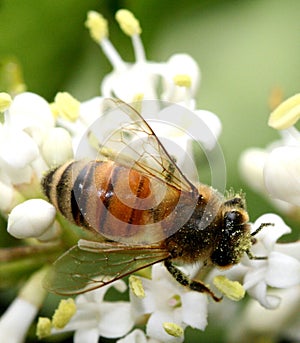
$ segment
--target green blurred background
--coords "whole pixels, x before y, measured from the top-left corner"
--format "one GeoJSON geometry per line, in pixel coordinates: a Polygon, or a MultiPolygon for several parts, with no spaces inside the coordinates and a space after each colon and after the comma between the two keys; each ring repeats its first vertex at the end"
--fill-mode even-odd
{"type": "MultiPolygon", "coordinates": [[[[204,0],[176,1],[172,0],[120,1],[88,0],[82,1],[66,0],[62,1],[54,0],[0,0],[0,67],[3,71],[6,61],[13,59],[18,61],[22,69],[25,82],[29,91],[37,92],[51,102],[56,92],[64,90],[69,91],[80,100],[86,100],[99,94],[99,86],[104,75],[110,71],[111,67],[99,48],[91,39],[84,23],[88,9],[100,11],[109,20],[110,38],[125,60],[132,61],[133,57],[130,39],[122,33],[114,19],[114,13],[120,8],[126,8],[132,11],[140,21],[143,31],[142,36],[148,59],[158,61],[167,60],[172,53],[184,52],[193,56],[200,66],[202,73],[202,81],[197,97],[198,108],[211,110],[219,116],[224,126],[220,142],[224,152],[227,168],[227,185],[238,189],[243,188],[247,194],[250,217],[254,220],[259,215],[268,211],[274,211],[270,204],[246,187],[237,171],[237,160],[242,151],[248,147],[264,147],[270,142],[278,137],[276,132],[267,127],[267,119],[270,111],[269,102],[270,96],[276,89],[283,93],[283,99],[299,92],[300,68],[300,0],[204,0]]],[[[0,78],[0,87],[3,89],[5,80],[0,78]]],[[[205,334],[199,334],[195,337],[201,339],[205,334]]],[[[214,342],[223,339],[215,337],[214,342]]],[[[190,338],[189,343],[197,339],[190,338]]]]}

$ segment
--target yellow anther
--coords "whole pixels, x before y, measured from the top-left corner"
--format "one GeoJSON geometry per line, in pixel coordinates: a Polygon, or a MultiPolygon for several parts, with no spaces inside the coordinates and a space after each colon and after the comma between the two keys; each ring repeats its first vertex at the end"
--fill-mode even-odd
{"type": "Polygon", "coordinates": [[[132,274],[129,278],[129,284],[131,291],[132,289],[133,294],[139,298],[144,298],[145,296],[145,292],[143,286],[142,281],[140,278],[133,275],[132,274]]]}
{"type": "Polygon", "coordinates": [[[65,92],[61,92],[56,94],[55,101],[55,107],[54,107],[61,117],[69,121],[75,121],[78,119],[80,112],[80,102],[70,95],[69,93],[65,92]]]}
{"type": "Polygon", "coordinates": [[[136,34],[141,34],[142,31],[139,22],[134,16],[131,12],[125,9],[121,9],[116,12],[116,13],[115,17],[121,28],[124,33],[129,36],[132,36],[136,34]]]}
{"type": "Polygon", "coordinates": [[[192,83],[192,80],[190,76],[186,74],[178,74],[174,76],[173,80],[175,85],[178,86],[183,87],[190,88],[192,83]]]}
{"type": "Polygon", "coordinates": [[[11,97],[8,93],[2,92],[0,94],[0,112],[3,112],[7,110],[10,106],[12,102],[12,98],[11,97]]]}
{"type": "Polygon", "coordinates": [[[237,301],[241,300],[244,296],[245,295],[245,291],[242,285],[237,281],[232,281],[226,278],[225,276],[219,275],[214,278],[213,282],[216,287],[227,297],[232,300],[237,301]]]}
{"type": "Polygon", "coordinates": [[[177,324],[170,322],[164,322],[163,325],[164,330],[170,335],[174,337],[182,337],[184,333],[184,331],[182,327],[177,324]]]}
{"type": "Polygon", "coordinates": [[[108,27],[107,20],[99,13],[95,11],[89,11],[87,15],[87,19],[85,23],[85,26],[89,29],[91,37],[98,43],[102,41],[103,39],[104,38],[108,36],[108,27]]]}
{"type": "Polygon", "coordinates": [[[66,300],[61,300],[58,307],[55,312],[52,318],[52,323],[53,327],[57,329],[61,329],[65,327],[76,312],[76,305],[73,299],[71,298],[70,298],[66,300]]]}
{"type": "Polygon", "coordinates": [[[280,130],[286,129],[292,126],[297,122],[300,117],[300,93],[289,98],[283,102],[271,113],[269,118],[268,125],[275,129],[280,130]]]}
{"type": "Polygon", "coordinates": [[[46,317],[39,317],[36,330],[36,334],[38,338],[38,339],[42,339],[46,337],[50,336],[51,332],[51,327],[52,327],[50,319],[46,317]]]}

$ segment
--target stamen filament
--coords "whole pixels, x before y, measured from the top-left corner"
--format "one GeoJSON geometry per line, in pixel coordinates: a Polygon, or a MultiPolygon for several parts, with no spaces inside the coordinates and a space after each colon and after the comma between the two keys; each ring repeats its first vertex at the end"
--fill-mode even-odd
{"type": "Polygon", "coordinates": [[[115,48],[111,42],[108,38],[103,38],[100,43],[101,49],[102,47],[103,52],[106,56],[115,70],[121,71],[125,69],[126,67],[125,63],[122,59],[120,55],[115,48]]]}
{"type": "Polygon", "coordinates": [[[131,36],[132,40],[132,41],[134,52],[136,62],[143,62],[146,60],[144,47],[142,43],[140,35],[136,34],[131,36]]]}

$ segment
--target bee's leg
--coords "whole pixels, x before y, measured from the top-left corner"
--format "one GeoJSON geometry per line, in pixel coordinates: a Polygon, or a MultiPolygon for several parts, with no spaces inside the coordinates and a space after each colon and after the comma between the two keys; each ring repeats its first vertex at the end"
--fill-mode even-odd
{"type": "Polygon", "coordinates": [[[223,299],[218,297],[201,281],[192,280],[184,273],[179,269],[172,264],[170,260],[166,260],[164,263],[166,268],[175,279],[177,282],[184,286],[188,287],[192,290],[209,294],[217,303],[223,299]]]}

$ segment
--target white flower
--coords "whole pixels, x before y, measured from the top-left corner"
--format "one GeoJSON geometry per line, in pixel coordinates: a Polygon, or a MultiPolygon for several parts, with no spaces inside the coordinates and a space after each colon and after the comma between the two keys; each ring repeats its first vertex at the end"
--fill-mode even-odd
{"type": "Polygon", "coordinates": [[[104,295],[110,287],[115,287],[118,291],[123,292],[126,290],[126,286],[123,280],[118,280],[112,284],[84,294],[77,296],[75,301],[76,303],[77,311],[68,324],[62,330],[53,329],[52,333],[75,331],[74,338],[74,343],[98,343],[99,337],[114,338],[122,337],[127,334],[132,328],[135,322],[135,318],[132,312],[131,305],[129,302],[121,301],[109,302],[104,300],[104,295]]]}
{"type": "Polygon", "coordinates": [[[140,36],[141,30],[139,23],[133,15],[133,14],[126,10],[119,10],[116,14],[116,18],[125,34],[129,35],[132,40],[135,57],[135,63],[124,62],[108,38],[108,28],[107,21],[99,14],[95,12],[89,12],[86,24],[90,31],[93,38],[101,47],[103,51],[113,66],[113,71],[109,74],[105,76],[101,86],[101,92],[104,97],[116,97],[121,99],[126,102],[130,103],[140,99],[151,100],[160,99],[164,101],[175,102],[191,109],[195,111],[195,102],[194,98],[200,82],[200,70],[195,60],[190,56],[186,54],[175,54],[169,58],[168,62],[153,62],[146,59],[144,50],[140,36]]]}
{"type": "Polygon", "coordinates": [[[18,130],[27,132],[39,146],[42,138],[49,128],[54,127],[54,119],[49,106],[48,102],[40,96],[36,94],[27,92],[17,95],[14,99],[9,109],[9,120],[11,126],[18,130]]]}
{"type": "Polygon", "coordinates": [[[192,147],[191,141],[199,141],[203,150],[211,150],[216,146],[218,138],[221,132],[221,124],[219,118],[214,114],[208,111],[196,109],[194,97],[200,82],[200,71],[198,65],[192,57],[186,54],[176,54],[172,56],[165,62],[153,62],[146,59],[140,35],[141,31],[139,23],[130,11],[121,10],[116,13],[116,18],[125,34],[129,35],[132,41],[135,57],[135,63],[124,62],[108,38],[108,27],[107,22],[99,13],[89,11],[86,25],[89,29],[94,40],[98,43],[113,66],[113,71],[104,78],[101,87],[102,97],[117,97],[140,108],[140,112],[148,122],[171,156],[175,156],[176,161],[191,180],[198,181],[197,168],[192,168],[192,171],[185,169],[184,164],[191,165],[192,147]]]}
{"type": "Polygon", "coordinates": [[[162,100],[179,103],[186,104],[188,107],[193,108],[195,107],[195,100],[191,99],[195,96],[200,83],[200,70],[195,60],[190,56],[186,54],[175,54],[168,60],[165,67],[161,69],[161,74],[162,78],[163,86],[162,100]]]}
{"type": "Polygon", "coordinates": [[[251,260],[245,256],[241,264],[233,268],[231,273],[236,274],[240,272],[244,275],[243,280],[243,285],[248,294],[259,301],[262,306],[271,309],[278,307],[280,303],[279,297],[267,293],[267,286],[278,288],[288,288],[300,284],[300,256],[299,254],[300,242],[286,244],[275,242],[283,235],[291,232],[291,230],[283,221],[280,217],[274,214],[265,214],[257,219],[253,225],[253,232],[263,223],[268,223],[275,224],[263,228],[255,237],[257,241],[252,247],[251,251],[255,256],[267,258],[264,260],[251,260]]]}
{"type": "Polygon", "coordinates": [[[146,314],[151,314],[147,323],[146,332],[148,336],[163,342],[182,342],[184,337],[175,337],[168,334],[163,327],[164,323],[173,323],[178,325],[184,329],[187,325],[197,329],[204,330],[207,324],[207,296],[198,292],[189,291],[180,285],[168,272],[162,264],[157,264],[152,267],[152,280],[142,278],[143,285],[145,292],[145,298],[141,299],[131,293],[131,302],[137,315],[146,314]]]}
{"type": "Polygon", "coordinates": [[[4,115],[4,123],[0,125],[0,179],[1,187],[7,190],[2,195],[2,201],[7,206],[1,206],[1,210],[6,214],[12,209],[15,204],[22,200],[22,196],[29,197],[40,195],[39,184],[39,180],[42,174],[48,167],[40,153],[40,146],[46,133],[53,128],[54,120],[48,103],[41,97],[35,94],[27,92],[16,96],[6,108],[4,115]]]}
{"type": "Polygon", "coordinates": [[[261,149],[250,149],[245,151],[241,157],[240,162],[240,170],[245,179],[255,190],[272,197],[271,200],[278,208],[287,213],[297,212],[297,209],[300,205],[300,162],[299,158],[300,154],[300,135],[297,129],[293,126],[299,118],[300,99],[300,95],[297,94],[279,105],[270,116],[269,125],[280,130],[281,139],[270,144],[265,150],[261,149]]]}

